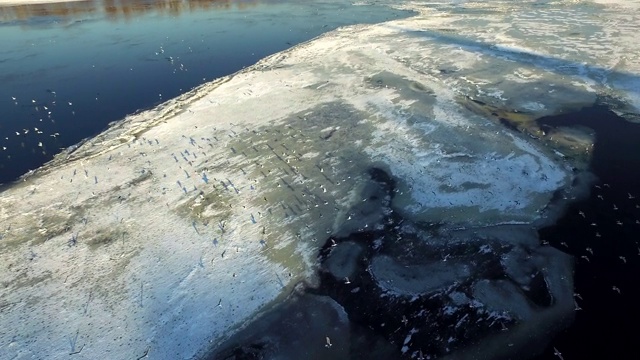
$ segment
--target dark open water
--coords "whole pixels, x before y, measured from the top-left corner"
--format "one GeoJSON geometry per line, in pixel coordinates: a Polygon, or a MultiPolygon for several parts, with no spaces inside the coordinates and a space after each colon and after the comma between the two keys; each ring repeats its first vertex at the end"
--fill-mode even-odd
{"type": "MultiPolygon", "coordinates": [[[[628,122],[617,116],[604,105],[599,105],[566,115],[539,119],[539,123],[557,126],[580,125],[589,127],[595,131],[596,139],[591,166],[598,180],[592,188],[589,198],[572,204],[565,215],[556,225],[540,231],[541,239],[549,240],[550,244],[576,257],[575,283],[576,301],[581,310],[577,310],[574,325],[553,343],[566,359],[637,359],[640,355],[638,347],[640,316],[640,198],[640,126],[628,122]]],[[[548,349],[545,359],[554,358],[552,349],[548,349]]]]}
{"type": "MultiPolygon", "coordinates": [[[[41,165],[62,149],[103,130],[108,124],[138,110],[148,108],[212,79],[235,72],[266,56],[345,24],[382,21],[408,14],[374,6],[351,6],[345,1],[197,1],[185,2],[128,0],[118,2],[96,1],[0,8],[0,157],[0,183],[6,183],[41,165]]],[[[640,126],[626,122],[602,104],[570,114],[540,119],[539,123],[554,127],[579,124],[594,129],[597,137],[591,166],[598,179],[589,198],[571,205],[566,214],[556,225],[540,231],[541,237],[554,246],[576,256],[575,293],[579,309],[573,326],[556,338],[539,359],[554,359],[553,346],[561,351],[564,359],[637,359],[640,355],[637,346],[640,320],[638,280],[640,265],[640,126]]]]}

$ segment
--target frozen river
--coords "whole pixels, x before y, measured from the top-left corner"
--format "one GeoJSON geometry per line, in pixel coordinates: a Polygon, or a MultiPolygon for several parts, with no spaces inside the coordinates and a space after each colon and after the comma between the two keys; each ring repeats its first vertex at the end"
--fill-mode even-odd
{"type": "Polygon", "coordinates": [[[1,189],[0,211],[0,359],[57,358],[250,359],[254,358],[383,359],[633,358],[637,333],[625,331],[623,325],[640,321],[635,276],[640,268],[640,174],[636,170],[640,164],[640,49],[634,40],[640,27],[639,1],[544,1],[268,2],[106,2],[0,7],[2,39],[11,50],[0,55],[1,96],[2,178],[7,183],[87,136],[92,138],[59,154],[53,160],[1,189]]]}

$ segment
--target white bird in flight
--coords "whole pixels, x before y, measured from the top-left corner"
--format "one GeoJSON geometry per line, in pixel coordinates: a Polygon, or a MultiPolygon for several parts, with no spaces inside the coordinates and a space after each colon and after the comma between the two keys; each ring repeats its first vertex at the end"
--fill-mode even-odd
{"type": "Polygon", "coordinates": [[[564,360],[564,359],[560,351],[555,347],[554,348],[554,355],[558,357],[562,360],[564,360]]]}
{"type": "Polygon", "coordinates": [[[327,335],[326,337],[326,342],[325,346],[326,348],[330,348],[332,345],[330,338],[327,335]]]}

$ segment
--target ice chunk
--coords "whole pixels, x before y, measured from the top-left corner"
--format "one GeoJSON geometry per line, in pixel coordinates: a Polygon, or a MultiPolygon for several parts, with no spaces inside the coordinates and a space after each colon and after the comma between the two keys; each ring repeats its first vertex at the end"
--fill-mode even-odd
{"type": "Polygon", "coordinates": [[[371,264],[371,272],[380,287],[395,294],[405,295],[412,294],[422,294],[440,290],[459,281],[463,280],[470,275],[469,269],[462,264],[458,264],[454,262],[438,262],[430,264],[414,265],[408,265],[400,264],[387,256],[379,256],[374,258],[371,264]]]}

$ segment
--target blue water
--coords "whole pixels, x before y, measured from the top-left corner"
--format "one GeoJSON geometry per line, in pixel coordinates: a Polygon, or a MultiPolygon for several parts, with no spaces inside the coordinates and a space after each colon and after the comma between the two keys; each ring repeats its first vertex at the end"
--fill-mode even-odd
{"type": "Polygon", "coordinates": [[[410,15],[404,12],[380,6],[354,6],[343,0],[305,1],[301,0],[263,1],[197,1],[105,0],[0,8],[0,149],[0,183],[7,183],[40,166],[61,150],[104,130],[109,124],[139,110],[149,108],[208,81],[235,72],[253,64],[262,58],[341,26],[356,23],[373,23],[410,15]]]}

